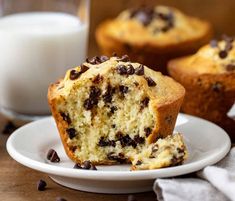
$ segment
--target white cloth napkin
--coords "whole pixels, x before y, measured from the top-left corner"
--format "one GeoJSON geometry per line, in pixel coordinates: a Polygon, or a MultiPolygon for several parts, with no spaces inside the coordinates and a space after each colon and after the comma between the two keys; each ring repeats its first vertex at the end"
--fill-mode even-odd
{"type": "Polygon", "coordinates": [[[193,178],[183,178],[161,179],[157,179],[154,184],[153,189],[155,192],[159,201],[235,201],[235,147],[232,148],[227,156],[217,164],[212,166],[208,166],[202,170],[196,173],[197,177],[193,178]]]}

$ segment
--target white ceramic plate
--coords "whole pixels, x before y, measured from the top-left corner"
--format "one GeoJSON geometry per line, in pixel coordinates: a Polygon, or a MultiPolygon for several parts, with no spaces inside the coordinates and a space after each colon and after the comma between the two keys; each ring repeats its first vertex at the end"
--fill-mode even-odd
{"type": "Polygon", "coordinates": [[[64,186],[84,191],[102,193],[131,193],[148,191],[152,189],[154,179],[159,178],[177,176],[193,172],[199,170],[208,165],[211,165],[217,162],[225,156],[229,150],[231,145],[228,135],[219,127],[214,124],[202,119],[187,115],[179,114],[176,125],[176,130],[183,134],[189,151],[189,158],[184,165],[154,170],[129,171],[130,165],[97,166],[99,171],[73,169],[74,164],[66,155],[59,137],[54,120],[50,117],[30,123],[16,130],[9,138],[7,142],[7,149],[12,158],[24,165],[31,168],[48,174],[56,182],[64,186]],[[49,163],[46,159],[46,154],[50,148],[55,149],[60,157],[61,163],[49,163]]]}

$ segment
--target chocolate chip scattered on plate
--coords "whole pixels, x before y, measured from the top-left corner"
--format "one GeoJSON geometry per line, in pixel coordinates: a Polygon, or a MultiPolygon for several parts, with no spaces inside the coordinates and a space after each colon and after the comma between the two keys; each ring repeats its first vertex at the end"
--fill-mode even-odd
{"type": "Polygon", "coordinates": [[[47,159],[52,162],[60,162],[60,159],[57,153],[54,149],[50,149],[47,154],[47,159]]]}

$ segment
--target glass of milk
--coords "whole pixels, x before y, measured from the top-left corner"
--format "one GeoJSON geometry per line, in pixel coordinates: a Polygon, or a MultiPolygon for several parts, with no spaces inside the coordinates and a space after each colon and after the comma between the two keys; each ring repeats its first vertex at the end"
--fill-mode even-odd
{"type": "Polygon", "coordinates": [[[66,70],[81,64],[85,60],[87,52],[87,45],[89,22],[89,0],[0,0],[0,94],[0,104],[1,112],[8,117],[25,121],[34,120],[49,115],[50,113],[47,101],[47,91],[49,84],[64,76],[66,70]]]}

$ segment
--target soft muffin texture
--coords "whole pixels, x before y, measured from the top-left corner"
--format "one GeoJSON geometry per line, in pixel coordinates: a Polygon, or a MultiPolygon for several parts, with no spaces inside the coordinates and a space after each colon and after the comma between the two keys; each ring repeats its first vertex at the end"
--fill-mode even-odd
{"type": "Polygon", "coordinates": [[[188,16],[184,14],[175,8],[163,6],[156,6],[152,8],[144,7],[126,10],[119,14],[119,16],[114,19],[108,20],[104,22],[97,28],[96,35],[97,42],[102,52],[102,53],[110,55],[114,52],[121,54],[128,54],[132,60],[140,62],[145,64],[166,74],[166,62],[171,58],[185,55],[193,53],[203,45],[208,42],[212,34],[212,30],[211,25],[207,22],[194,17],[188,16]]]}
{"type": "MultiPolygon", "coordinates": [[[[149,149],[151,144],[157,142],[159,147],[164,146],[158,139],[167,137],[172,134],[178,112],[184,96],[184,88],[172,79],[150,69],[138,63],[131,63],[127,56],[120,57],[110,57],[103,56],[88,59],[87,62],[67,72],[64,79],[50,86],[48,94],[49,103],[51,107],[52,113],[56,121],[65,150],[69,157],[74,161],[80,163],[89,160],[95,164],[106,164],[127,163],[135,160],[135,157],[142,153],[143,149],[149,149]]],[[[180,149],[179,154],[174,151],[166,152],[171,154],[172,162],[161,162],[161,158],[152,161],[157,165],[149,165],[150,168],[159,168],[182,163],[186,157],[187,153],[182,139],[177,134],[174,138],[179,142],[175,144],[174,150],[180,149]],[[181,162],[176,163],[175,158],[181,162]]],[[[137,166],[134,161],[133,169],[148,169],[147,163],[137,166]]],[[[171,137],[167,143],[173,144],[171,137]]]]}
{"type": "Polygon", "coordinates": [[[182,108],[183,112],[201,117],[214,122],[223,127],[230,135],[233,141],[235,140],[235,120],[227,116],[227,113],[235,102],[235,51],[234,47],[235,43],[231,37],[224,36],[221,41],[212,40],[211,43],[203,47],[194,55],[177,59],[170,61],[168,67],[170,75],[182,84],[186,90],[186,96],[182,108]]]}

